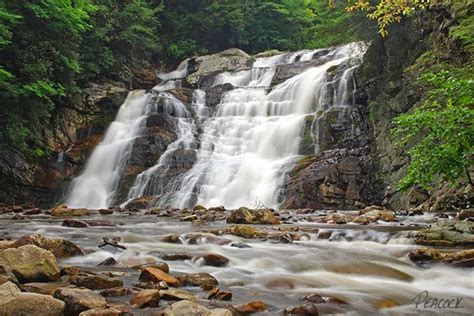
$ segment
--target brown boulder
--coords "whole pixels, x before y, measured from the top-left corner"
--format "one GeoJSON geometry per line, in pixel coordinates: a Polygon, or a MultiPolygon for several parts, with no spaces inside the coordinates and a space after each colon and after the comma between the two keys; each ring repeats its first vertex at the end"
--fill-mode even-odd
{"type": "Polygon", "coordinates": [[[266,304],[260,301],[253,301],[248,303],[240,305],[234,306],[234,307],[239,313],[244,314],[251,314],[265,311],[267,308],[266,304]]]}
{"type": "Polygon", "coordinates": [[[119,279],[116,279],[105,276],[91,274],[81,273],[80,274],[72,276],[68,278],[69,283],[80,287],[84,287],[93,290],[99,290],[112,288],[117,287],[123,287],[123,281],[119,279]]]}
{"type": "Polygon", "coordinates": [[[129,314],[118,309],[114,308],[100,309],[102,308],[97,308],[93,309],[90,309],[86,311],[80,313],[79,316],[122,316],[129,315],[129,314]]]}
{"type": "Polygon", "coordinates": [[[36,246],[52,252],[57,258],[66,258],[84,254],[81,248],[72,242],[68,240],[59,238],[57,239],[53,239],[47,238],[40,234],[33,234],[24,236],[17,240],[13,245],[14,247],[18,247],[26,245],[34,245],[36,246]]]}
{"type": "Polygon", "coordinates": [[[65,305],[62,301],[56,299],[49,295],[44,295],[33,293],[22,293],[18,287],[10,282],[0,285],[0,315],[4,316],[15,315],[22,316],[20,315],[31,316],[60,316],[64,315],[65,305]]]}
{"type": "Polygon", "coordinates": [[[143,269],[139,277],[140,281],[151,281],[157,283],[161,282],[162,281],[166,282],[168,285],[176,287],[180,285],[180,281],[179,280],[156,268],[150,267],[146,267],[148,268],[143,269]]]}
{"type": "Polygon", "coordinates": [[[187,291],[176,289],[169,289],[167,290],[160,290],[160,295],[162,299],[169,300],[182,300],[197,301],[197,299],[195,295],[187,291]]]}
{"type": "Polygon", "coordinates": [[[147,289],[139,292],[133,295],[129,303],[137,308],[156,307],[160,306],[159,305],[160,297],[160,292],[159,290],[151,289],[147,289]]]}
{"type": "Polygon", "coordinates": [[[294,315],[313,316],[318,316],[319,312],[317,306],[310,302],[305,302],[304,304],[296,306],[286,308],[283,312],[285,315],[294,315]]]}
{"type": "Polygon", "coordinates": [[[193,273],[189,274],[185,274],[184,276],[177,277],[181,282],[184,285],[195,286],[199,286],[205,290],[209,290],[213,288],[218,285],[218,281],[211,275],[207,273],[193,273]]]}
{"type": "Polygon", "coordinates": [[[211,254],[207,254],[201,257],[204,261],[206,265],[214,266],[218,267],[225,266],[229,261],[229,259],[221,255],[213,253],[209,253],[211,254]]]}
{"type": "Polygon", "coordinates": [[[13,273],[21,283],[31,282],[54,281],[58,280],[60,275],[60,271],[57,265],[56,259],[52,253],[48,251],[33,245],[27,245],[17,248],[6,249],[0,251],[0,265],[1,265],[13,273]]]}
{"type": "Polygon", "coordinates": [[[82,288],[68,287],[62,287],[64,288],[59,288],[54,292],[54,297],[63,301],[66,303],[66,315],[74,316],[78,316],[81,312],[96,308],[103,309],[107,307],[106,300],[100,295],[91,290],[82,288]]]}
{"type": "Polygon", "coordinates": [[[86,216],[90,215],[90,213],[88,209],[82,208],[75,209],[73,208],[69,208],[65,205],[60,205],[51,209],[51,215],[56,217],[77,216],[86,216]]]}
{"type": "Polygon", "coordinates": [[[227,223],[244,224],[268,224],[273,225],[280,224],[280,222],[275,216],[271,210],[267,209],[257,209],[253,210],[243,207],[242,207],[237,210],[232,212],[227,218],[226,221],[227,223]]]}

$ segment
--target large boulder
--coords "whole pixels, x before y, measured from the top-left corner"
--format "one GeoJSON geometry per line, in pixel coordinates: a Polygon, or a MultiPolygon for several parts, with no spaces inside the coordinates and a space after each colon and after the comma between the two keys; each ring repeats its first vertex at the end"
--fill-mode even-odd
{"type": "Polygon", "coordinates": [[[197,84],[200,77],[206,74],[216,72],[248,67],[252,65],[254,59],[252,57],[241,50],[236,48],[232,48],[212,55],[201,56],[189,61],[188,69],[191,74],[186,78],[189,83],[193,85],[197,84]]]}
{"type": "Polygon", "coordinates": [[[60,271],[57,265],[56,258],[51,252],[33,245],[27,245],[17,248],[13,248],[2,250],[0,252],[0,265],[12,271],[17,278],[22,283],[33,282],[54,281],[58,280],[60,276],[60,271]]]}
{"type": "Polygon", "coordinates": [[[54,292],[54,297],[63,301],[66,303],[66,316],[78,316],[82,312],[90,309],[99,308],[106,308],[107,304],[105,298],[91,290],[83,288],[63,287],[64,288],[59,288],[54,292]]]}
{"type": "Polygon", "coordinates": [[[145,289],[133,295],[130,301],[130,304],[137,308],[155,307],[159,306],[160,296],[160,291],[156,289],[145,289]]]}
{"type": "Polygon", "coordinates": [[[90,211],[84,208],[69,208],[65,205],[59,205],[51,209],[51,215],[57,217],[81,216],[86,216],[90,215],[90,211]]]}
{"type": "Polygon", "coordinates": [[[44,295],[33,293],[22,293],[16,285],[10,282],[0,285],[0,315],[5,316],[12,315],[45,316],[60,316],[64,315],[65,303],[60,300],[56,299],[49,295],[44,295]]]}
{"type": "Polygon", "coordinates": [[[227,218],[227,223],[246,224],[269,224],[271,225],[280,224],[280,222],[275,216],[271,210],[267,209],[254,209],[254,210],[242,207],[237,210],[231,213],[227,218]]]}
{"type": "Polygon", "coordinates": [[[72,242],[68,240],[60,238],[54,239],[47,238],[40,234],[33,234],[31,235],[26,235],[17,240],[13,245],[13,247],[20,247],[26,245],[34,245],[52,252],[57,258],[66,258],[79,255],[83,255],[84,253],[82,249],[72,242]]]}

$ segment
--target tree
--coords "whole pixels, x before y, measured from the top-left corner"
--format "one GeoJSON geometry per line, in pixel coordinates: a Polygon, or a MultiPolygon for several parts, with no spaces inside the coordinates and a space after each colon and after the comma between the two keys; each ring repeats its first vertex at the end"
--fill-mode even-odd
{"type": "Polygon", "coordinates": [[[470,170],[474,157],[474,81],[470,79],[461,79],[454,76],[453,72],[442,71],[437,73],[428,73],[422,76],[422,80],[431,86],[428,96],[424,103],[411,112],[400,115],[394,121],[396,125],[394,130],[395,136],[399,137],[398,144],[402,146],[411,146],[408,152],[411,159],[407,175],[399,182],[400,189],[406,189],[414,185],[418,185],[424,189],[428,189],[436,185],[437,180],[454,182],[465,175],[472,186],[473,184],[470,174],[470,170]]]}
{"type": "Polygon", "coordinates": [[[422,10],[428,7],[430,0],[379,0],[374,6],[373,1],[367,0],[348,0],[350,4],[347,8],[347,11],[350,12],[358,10],[363,11],[368,11],[368,17],[377,21],[380,34],[384,37],[388,34],[387,26],[395,22],[399,22],[403,16],[409,16],[414,14],[418,10],[422,10]]]}

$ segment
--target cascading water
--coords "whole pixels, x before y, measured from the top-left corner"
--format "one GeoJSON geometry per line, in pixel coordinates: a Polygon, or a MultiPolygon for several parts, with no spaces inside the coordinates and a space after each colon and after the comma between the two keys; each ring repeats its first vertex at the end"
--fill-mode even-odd
{"type": "MultiPolygon", "coordinates": [[[[206,117],[209,110],[200,105],[200,111],[196,111],[198,123],[202,132],[199,137],[200,145],[196,155],[197,159],[190,171],[169,180],[165,186],[162,179],[157,183],[166,166],[166,152],[155,166],[139,175],[129,195],[130,199],[145,195],[160,195],[157,204],[165,206],[188,207],[198,204],[209,206],[223,205],[228,208],[261,205],[277,207],[285,176],[297,160],[302,129],[309,114],[317,115],[331,107],[349,104],[349,84],[352,78],[352,73],[360,62],[366,48],[364,43],[353,43],[331,50],[305,51],[257,59],[251,68],[232,72],[224,72],[215,76],[213,86],[229,83],[236,88],[223,94],[221,102],[210,117],[206,117]],[[272,83],[279,65],[310,61],[317,52],[321,61],[272,88],[272,83]],[[343,67],[343,71],[336,82],[328,82],[328,72],[343,67]],[[332,85],[335,95],[332,99],[327,93],[332,85]]],[[[169,146],[168,151],[172,151],[181,145],[183,133],[178,127],[179,140],[169,146]]]]}
{"type": "MultiPolygon", "coordinates": [[[[70,207],[82,207],[94,209],[105,208],[111,205],[115,199],[115,194],[125,165],[130,155],[134,140],[141,134],[148,116],[154,111],[156,112],[156,106],[151,93],[147,93],[143,90],[136,90],[130,92],[120,109],[115,120],[108,129],[102,141],[94,150],[88,160],[83,173],[72,181],[65,203],[70,207]]],[[[169,73],[164,73],[157,75],[164,81],[154,89],[157,93],[180,86],[181,79],[187,75],[187,59],[179,65],[177,69],[169,73]]],[[[182,103],[175,99],[172,95],[166,94],[170,102],[165,102],[164,111],[179,117],[186,117],[188,113],[182,103]]]]}
{"type": "Polygon", "coordinates": [[[73,180],[68,194],[66,200],[66,204],[71,207],[100,208],[108,207],[112,202],[124,167],[129,155],[134,139],[140,132],[143,126],[151,105],[148,101],[148,97],[144,90],[137,90],[129,93],[124,103],[120,108],[115,120],[108,129],[102,141],[94,150],[87,163],[83,172],[80,176],[73,180]]]}

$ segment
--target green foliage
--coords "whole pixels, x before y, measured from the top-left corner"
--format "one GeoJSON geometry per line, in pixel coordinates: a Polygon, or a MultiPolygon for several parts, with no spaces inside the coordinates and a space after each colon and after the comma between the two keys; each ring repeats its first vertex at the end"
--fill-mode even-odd
{"type": "Polygon", "coordinates": [[[411,160],[408,170],[408,174],[399,183],[400,189],[406,189],[414,185],[418,185],[423,188],[428,189],[434,186],[437,180],[453,182],[466,175],[472,183],[469,173],[474,153],[474,81],[470,79],[461,79],[454,76],[452,72],[442,71],[437,73],[428,73],[421,76],[421,80],[429,84],[431,89],[425,102],[411,112],[400,115],[394,121],[396,125],[394,132],[399,139],[398,144],[402,146],[411,146],[408,152],[411,160]]]}

